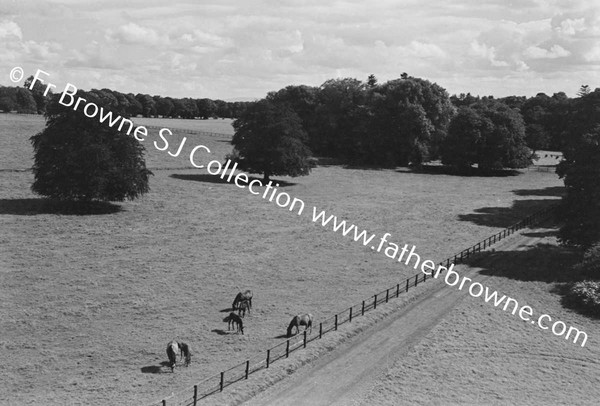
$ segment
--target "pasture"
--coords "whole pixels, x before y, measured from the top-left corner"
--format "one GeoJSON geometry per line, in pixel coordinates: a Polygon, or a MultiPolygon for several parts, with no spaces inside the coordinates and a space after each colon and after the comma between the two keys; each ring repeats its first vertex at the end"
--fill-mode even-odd
{"type": "MultiPolygon", "coordinates": [[[[407,267],[310,221],[309,216],[299,216],[190,165],[187,154],[194,145],[206,145],[213,152],[203,160],[222,159],[232,149],[227,138],[185,134],[189,142],[179,158],[153,147],[154,131],[145,142],[148,166],[155,174],[150,180],[151,192],[139,200],[119,204],[120,209],[105,214],[83,215],[56,214],[43,205],[30,191],[32,172],[20,170],[32,167],[32,150],[28,138],[45,127],[42,117],[4,115],[0,115],[2,142],[0,153],[0,245],[2,360],[0,387],[4,402],[40,404],[144,404],[160,400],[280,342],[292,315],[311,312],[317,321],[415,273],[407,267]],[[239,289],[251,289],[254,293],[252,313],[244,318],[244,335],[227,332],[227,324],[222,321],[239,289]],[[173,339],[188,343],[194,353],[190,367],[171,370],[160,363],[167,361],[166,344],[173,339]]],[[[309,210],[313,205],[378,235],[391,232],[390,240],[416,246],[420,256],[439,261],[538,210],[561,195],[562,181],[552,173],[526,172],[517,176],[487,177],[413,173],[407,170],[371,170],[324,166],[301,178],[274,178],[289,182],[282,190],[303,200],[309,210]]],[[[215,120],[169,120],[165,125],[136,121],[141,124],[171,127],[178,141],[182,136],[175,128],[222,132],[204,127],[215,120]]]]}

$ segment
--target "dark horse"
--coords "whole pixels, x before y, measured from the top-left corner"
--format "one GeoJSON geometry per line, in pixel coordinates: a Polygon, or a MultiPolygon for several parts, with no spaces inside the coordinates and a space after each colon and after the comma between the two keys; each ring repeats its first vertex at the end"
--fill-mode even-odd
{"type": "Polygon", "coordinates": [[[178,342],[173,340],[168,345],[166,350],[169,360],[169,365],[173,373],[175,367],[178,353],[180,354],[180,358],[183,359],[185,356],[185,366],[189,365],[191,361],[191,352],[188,345],[182,342],[178,342]]]}
{"type": "Polygon", "coordinates": [[[232,306],[232,310],[238,310],[239,306],[242,302],[247,301],[249,305],[248,308],[250,309],[252,306],[252,299],[253,295],[251,290],[247,290],[244,292],[239,292],[236,296],[233,302],[232,306]]]}
{"type": "Polygon", "coordinates": [[[306,314],[302,315],[298,315],[294,316],[289,325],[287,329],[287,337],[291,337],[293,328],[296,327],[296,334],[300,333],[299,332],[299,326],[305,326],[305,330],[311,329],[310,330],[312,333],[312,320],[313,318],[311,314],[306,314]]]}
{"type": "Polygon", "coordinates": [[[244,317],[247,310],[249,314],[250,312],[250,307],[251,309],[250,301],[248,300],[242,300],[238,305],[238,315],[241,315],[239,316],[244,317]]]}
{"type": "Polygon", "coordinates": [[[223,319],[223,322],[228,322],[228,330],[230,330],[232,326],[236,325],[237,327],[237,331],[240,332],[241,330],[242,335],[244,334],[243,327],[243,322],[241,317],[233,312],[231,312],[228,316],[223,319]]]}

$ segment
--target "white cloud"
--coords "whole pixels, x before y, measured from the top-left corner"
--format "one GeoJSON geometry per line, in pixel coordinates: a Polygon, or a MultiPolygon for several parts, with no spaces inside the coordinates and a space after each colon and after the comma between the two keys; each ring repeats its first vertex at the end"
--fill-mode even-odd
{"type": "Polygon", "coordinates": [[[528,48],[524,51],[524,55],[529,58],[536,59],[552,59],[570,56],[572,54],[559,45],[553,45],[549,50],[547,49],[536,46],[532,46],[528,48]]]}
{"type": "Polygon", "coordinates": [[[10,39],[11,37],[15,37],[22,41],[22,33],[21,29],[18,24],[12,21],[8,20],[0,21],[0,38],[5,39],[10,39]]]}
{"type": "Polygon", "coordinates": [[[130,22],[114,30],[109,29],[106,34],[108,39],[127,44],[157,45],[163,41],[156,31],[152,29],[143,27],[132,22],[130,22]]]}

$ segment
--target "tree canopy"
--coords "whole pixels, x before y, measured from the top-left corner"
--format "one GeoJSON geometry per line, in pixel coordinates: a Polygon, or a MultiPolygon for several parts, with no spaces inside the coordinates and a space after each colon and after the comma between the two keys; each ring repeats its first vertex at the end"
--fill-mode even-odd
{"type": "Polygon", "coordinates": [[[451,121],[442,152],[442,162],[463,169],[470,168],[472,164],[477,164],[479,169],[484,171],[508,168],[523,168],[531,163],[531,154],[525,143],[525,127],[521,116],[518,111],[509,107],[503,103],[489,100],[479,102],[469,107],[461,107],[458,114],[451,121]]]}
{"type": "Polygon", "coordinates": [[[557,168],[557,172],[564,181],[566,189],[566,194],[559,209],[559,216],[564,224],[560,229],[559,236],[562,242],[587,248],[600,241],[600,88],[592,92],[582,93],[580,98],[574,100],[575,111],[570,120],[571,135],[568,139],[563,152],[564,159],[557,168]]]}
{"type": "Polygon", "coordinates": [[[295,112],[286,106],[264,99],[255,103],[243,113],[233,124],[235,131],[232,141],[234,150],[230,158],[238,163],[238,167],[242,170],[254,173],[260,173],[264,175],[264,181],[268,182],[272,175],[285,175],[295,177],[309,174],[310,170],[309,156],[311,151],[305,144],[307,140],[307,135],[302,126],[301,120],[295,112]]]}
{"type": "MultiPolygon", "coordinates": [[[[46,128],[41,132],[31,137],[35,155],[33,168],[34,178],[32,189],[35,193],[48,197],[61,200],[100,201],[119,201],[136,198],[149,191],[148,178],[153,173],[146,168],[143,155],[144,147],[131,135],[118,131],[117,127],[110,127],[96,119],[86,117],[83,111],[64,106],[58,102],[58,96],[54,96],[48,104],[46,110],[46,128]]],[[[98,93],[79,91],[76,95],[105,108],[109,107],[106,100],[99,97],[98,93]]]]}

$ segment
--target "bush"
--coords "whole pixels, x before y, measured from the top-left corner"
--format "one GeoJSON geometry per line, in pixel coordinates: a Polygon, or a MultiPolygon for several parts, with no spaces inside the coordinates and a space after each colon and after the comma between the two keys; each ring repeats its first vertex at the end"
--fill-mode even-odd
{"type": "Polygon", "coordinates": [[[588,249],[585,253],[582,262],[574,266],[574,271],[581,275],[586,279],[600,280],[600,243],[597,243],[588,249]]]}
{"type": "Polygon", "coordinates": [[[568,305],[571,307],[579,309],[589,314],[596,316],[600,316],[600,281],[583,281],[574,283],[569,289],[566,295],[565,299],[568,305]]]}

